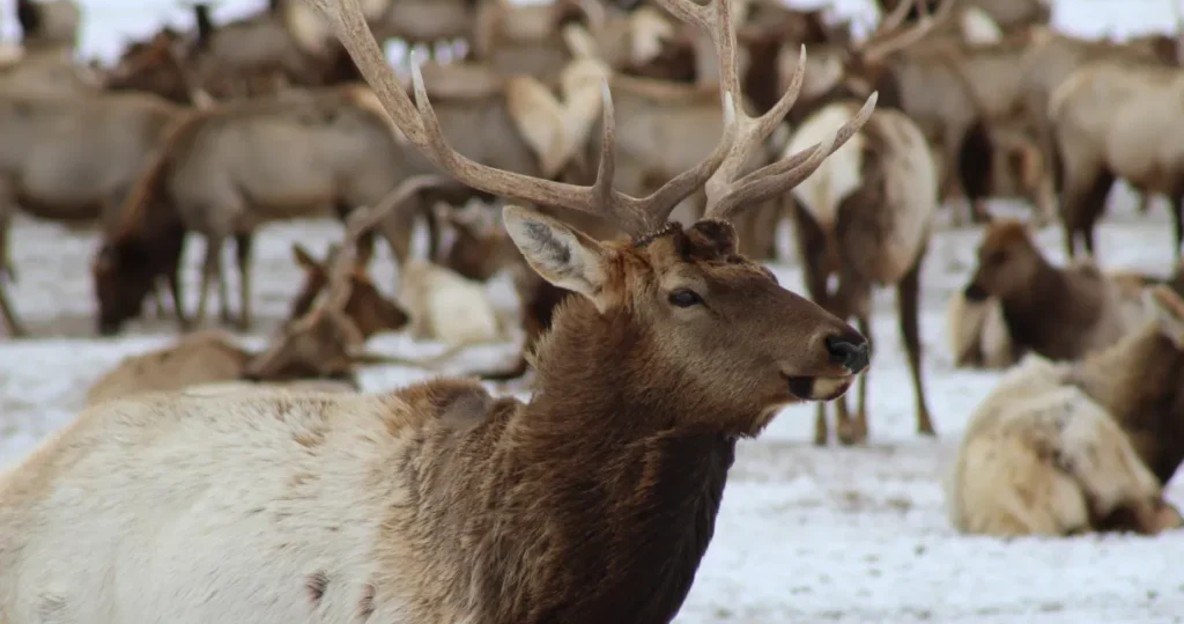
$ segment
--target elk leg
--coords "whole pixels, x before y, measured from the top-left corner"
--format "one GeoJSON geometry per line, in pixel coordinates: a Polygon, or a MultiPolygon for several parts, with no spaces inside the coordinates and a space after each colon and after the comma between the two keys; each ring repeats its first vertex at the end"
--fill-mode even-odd
{"type": "Polygon", "coordinates": [[[195,325],[201,325],[204,321],[211,283],[215,276],[220,276],[221,256],[223,237],[219,234],[209,234],[206,239],[206,248],[202,271],[202,277],[196,312],[194,319],[195,325]]]}
{"type": "Polygon", "coordinates": [[[26,336],[27,332],[17,317],[9,298],[8,289],[8,283],[14,281],[11,259],[8,250],[8,233],[11,223],[11,217],[12,203],[7,201],[4,196],[0,193],[0,202],[5,202],[0,207],[0,314],[8,328],[9,335],[13,337],[21,337],[26,336]]]}
{"type": "MultiPolygon", "coordinates": [[[[825,238],[817,225],[796,202],[786,199],[791,203],[789,210],[794,222],[794,231],[801,264],[803,269],[806,290],[810,298],[820,306],[827,308],[828,296],[825,272],[823,265],[826,254],[825,238]]],[[[814,445],[823,446],[827,443],[829,435],[826,403],[817,403],[814,433],[814,445]]]]}
{"type": "Polygon", "coordinates": [[[919,323],[920,273],[925,250],[923,250],[914,265],[897,286],[899,320],[902,337],[905,343],[914,389],[916,408],[917,430],[919,434],[932,436],[936,435],[925,399],[921,361],[922,352],[919,333],[919,323]]]}
{"type": "Polygon", "coordinates": [[[1174,256],[1177,261],[1181,259],[1182,251],[1181,247],[1184,243],[1184,193],[1176,193],[1170,199],[1170,203],[1173,215],[1174,235],[1174,256]]]}
{"type": "Polygon", "coordinates": [[[239,233],[235,236],[237,265],[240,278],[240,317],[238,321],[239,330],[248,330],[252,324],[251,303],[251,289],[250,262],[253,246],[253,233],[239,233]]]}

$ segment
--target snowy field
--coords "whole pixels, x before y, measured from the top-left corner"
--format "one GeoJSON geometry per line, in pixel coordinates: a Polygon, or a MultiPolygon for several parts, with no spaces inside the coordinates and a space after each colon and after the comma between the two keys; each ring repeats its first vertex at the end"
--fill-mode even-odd
{"type": "MultiPolygon", "coordinates": [[[[922,323],[927,391],[939,438],[931,441],[914,435],[912,394],[896,322],[894,292],[882,291],[876,301],[870,399],[871,443],[865,448],[816,448],[810,445],[813,407],[788,408],[758,441],[741,443],[711,546],[678,622],[682,624],[817,622],[1055,623],[1059,624],[1184,622],[1184,572],[1171,553],[1184,552],[1184,532],[1150,538],[1123,536],[1004,540],[957,536],[946,517],[942,479],[971,412],[999,375],[955,370],[944,347],[943,307],[948,296],[964,283],[972,267],[977,231],[943,226],[936,236],[924,270],[922,323]]],[[[20,460],[43,436],[67,423],[78,411],[88,385],[122,357],[168,343],[175,334],[170,321],[139,321],[117,339],[93,338],[94,301],[87,269],[98,239],[91,233],[18,217],[12,236],[18,281],[14,302],[37,339],[13,342],[0,337],[0,465],[20,460]]],[[[254,306],[258,323],[248,342],[257,346],[285,314],[300,277],[290,257],[290,244],[298,240],[319,254],[341,234],[334,221],[304,221],[270,225],[261,231],[256,247],[254,306]]],[[[1148,216],[1134,214],[1129,194],[1116,191],[1108,219],[1099,229],[1100,259],[1106,266],[1166,274],[1172,265],[1170,228],[1163,205],[1157,204],[1148,216]]],[[[130,1],[90,0],[91,14],[111,21],[87,23],[88,53],[117,48],[124,33],[144,34],[177,11],[174,1],[130,1]]],[[[1100,15],[1111,15],[1113,29],[1134,32],[1167,27],[1171,15],[1166,2],[1081,0],[1057,4],[1058,24],[1080,13],[1077,31],[1098,30],[1100,15]]],[[[361,378],[367,391],[384,391],[435,374],[421,369],[390,366],[365,370],[361,378]]],[[[511,360],[518,346],[509,343],[467,352],[447,370],[454,372],[511,360]]],[[[394,335],[373,339],[371,349],[404,357],[438,352],[441,347],[394,335]]],[[[382,247],[374,266],[380,285],[392,293],[398,278],[382,247]]],[[[801,290],[801,272],[792,260],[774,266],[786,287],[801,290]]],[[[188,250],[186,281],[193,306],[201,244],[188,250]]],[[[1050,226],[1039,234],[1045,250],[1060,263],[1060,230],[1050,226]]],[[[514,305],[506,279],[491,285],[506,306],[514,305]]],[[[1184,506],[1184,485],[1178,478],[1167,493],[1173,503],[1184,506]]],[[[495,389],[522,394],[521,384],[495,389]]],[[[219,11],[251,3],[227,1],[219,11]]]]}

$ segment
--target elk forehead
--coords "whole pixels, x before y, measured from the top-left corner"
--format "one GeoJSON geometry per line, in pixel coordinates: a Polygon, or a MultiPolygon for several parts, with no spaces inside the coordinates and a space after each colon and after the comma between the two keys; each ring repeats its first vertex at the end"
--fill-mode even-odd
{"type": "Polygon", "coordinates": [[[1032,242],[1026,226],[1023,222],[1007,219],[997,221],[989,225],[980,247],[980,254],[999,250],[1032,246],[1032,242]]]}

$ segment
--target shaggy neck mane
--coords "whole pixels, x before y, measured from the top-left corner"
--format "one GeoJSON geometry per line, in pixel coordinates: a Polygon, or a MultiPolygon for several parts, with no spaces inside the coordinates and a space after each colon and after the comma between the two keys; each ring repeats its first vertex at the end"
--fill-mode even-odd
{"type": "MultiPolygon", "coordinates": [[[[461,604],[482,623],[581,622],[665,622],[672,619],[687,595],[700,560],[710,541],[728,470],[734,458],[735,436],[704,427],[694,430],[677,424],[689,413],[713,410],[711,402],[680,370],[654,361],[653,341],[625,309],[600,315],[588,301],[571,296],[557,309],[554,329],[538,345],[538,386],[528,406],[502,401],[487,421],[465,435],[450,452],[450,466],[433,487],[418,488],[422,495],[438,497],[441,506],[471,499],[471,512],[434,514],[428,521],[434,536],[430,557],[446,569],[463,570],[443,599],[461,604]]],[[[717,406],[712,418],[696,421],[739,422],[717,406]]]]}

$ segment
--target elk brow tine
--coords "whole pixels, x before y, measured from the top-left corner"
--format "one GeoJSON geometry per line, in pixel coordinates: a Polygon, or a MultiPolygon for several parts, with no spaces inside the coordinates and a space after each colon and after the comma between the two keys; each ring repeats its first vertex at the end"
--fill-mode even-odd
{"type": "Polygon", "coordinates": [[[845,124],[836,131],[826,143],[819,143],[798,152],[789,157],[762,167],[741,179],[730,193],[722,197],[711,212],[712,217],[727,220],[743,204],[757,203],[794,187],[810,175],[836,150],[848,141],[869,119],[878,98],[878,92],[873,92],[858,112],[845,124]]]}
{"type": "Polygon", "coordinates": [[[651,223],[650,227],[659,227],[664,223],[678,203],[694,192],[711,178],[731,152],[738,138],[739,132],[739,124],[736,114],[734,101],[725,93],[722,98],[724,122],[724,133],[715,150],[695,167],[683,172],[641,201],[646,204],[652,205],[656,223],[651,223]]]}

